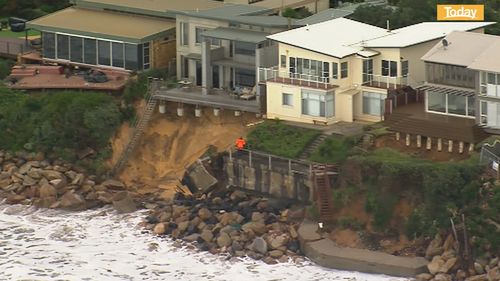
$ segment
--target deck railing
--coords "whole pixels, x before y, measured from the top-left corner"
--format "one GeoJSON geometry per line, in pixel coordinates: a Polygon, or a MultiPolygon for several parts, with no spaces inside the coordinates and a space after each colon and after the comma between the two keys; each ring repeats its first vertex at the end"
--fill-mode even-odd
{"type": "Polygon", "coordinates": [[[330,77],[324,77],[313,75],[294,73],[286,71],[278,70],[280,69],[276,66],[268,68],[259,68],[258,78],[258,82],[273,81],[284,83],[290,83],[295,85],[311,87],[322,88],[327,89],[333,85],[329,83],[331,79],[330,77]]]}
{"type": "Polygon", "coordinates": [[[368,74],[364,73],[363,76],[363,85],[367,86],[371,86],[379,88],[394,89],[396,89],[401,86],[409,85],[409,77],[407,76],[398,76],[394,77],[371,74],[368,74]]]}

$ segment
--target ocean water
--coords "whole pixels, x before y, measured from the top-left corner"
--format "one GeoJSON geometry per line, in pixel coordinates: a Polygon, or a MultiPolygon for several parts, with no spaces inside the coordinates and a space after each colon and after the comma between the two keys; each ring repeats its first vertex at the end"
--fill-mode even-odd
{"type": "Polygon", "coordinates": [[[390,281],[401,281],[406,279],[385,276],[333,270],[320,267],[307,261],[301,264],[289,263],[271,265],[249,259],[239,261],[229,260],[223,257],[199,252],[186,248],[176,248],[170,239],[155,237],[142,231],[137,225],[145,215],[143,211],[125,215],[116,214],[114,210],[107,208],[76,213],[65,212],[57,210],[39,210],[26,206],[0,204],[0,280],[93,280],[103,281],[110,280],[181,280],[185,281],[216,280],[238,281],[243,280],[274,280],[304,280],[311,281],[315,280],[390,281]]]}

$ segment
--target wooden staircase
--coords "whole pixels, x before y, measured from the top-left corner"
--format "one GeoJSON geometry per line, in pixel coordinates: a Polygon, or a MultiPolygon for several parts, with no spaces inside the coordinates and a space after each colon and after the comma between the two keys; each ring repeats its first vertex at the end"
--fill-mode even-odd
{"type": "Polygon", "coordinates": [[[320,222],[324,222],[328,223],[333,221],[333,204],[331,191],[330,176],[337,174],[335,171],[336,167],[332,165],[317,165],[313,167],[313,179],[315,195],[316,204],[319,212],[319,216],[320,222]]]}
{"type": "Polygon", "coordinates": [[[132,126],[134,131],[130,140],[124,149],[119,159],[113,168],[110,172],[110,175],[113,176],[119,173],[124,167],[135,148],[141,137],[151,118],[153,114],[157,104],[157,100],[153,98],[153,94],[154,90],[150,88],[146,97],[147,102],[143,112],[139,119],[134,122],[132,126]]]}

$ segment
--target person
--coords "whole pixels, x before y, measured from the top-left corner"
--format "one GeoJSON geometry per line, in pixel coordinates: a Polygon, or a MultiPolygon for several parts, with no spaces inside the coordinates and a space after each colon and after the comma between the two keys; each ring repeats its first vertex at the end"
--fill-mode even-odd
{"type": "Polygon", "coordinates": [[[242,152],[246,145],[246,141],[240,136],[236,141],[235,145],[236,145],[237,152],[240,153],[242,152]]]}

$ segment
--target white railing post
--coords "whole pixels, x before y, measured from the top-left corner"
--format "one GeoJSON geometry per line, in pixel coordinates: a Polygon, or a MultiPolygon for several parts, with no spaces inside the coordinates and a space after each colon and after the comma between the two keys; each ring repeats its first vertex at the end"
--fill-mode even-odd
{"type": "Polygon", "coordinates": [[[271,155],[268,155],[268,169],[271,170],[271,155]]]}
{"type": "Polygon", "coordinates": [[[249,165],[252,166],[252,152],[253,151],[249,150],[249,165]]]}

